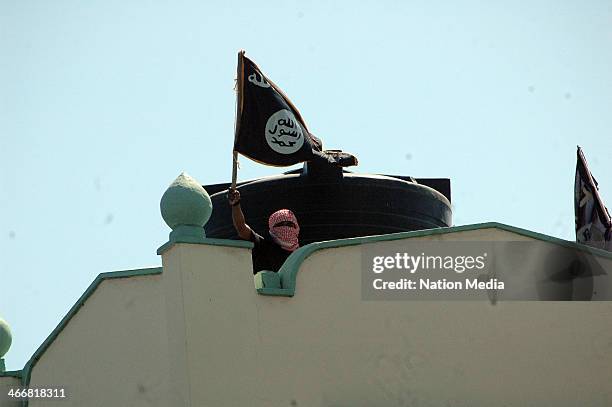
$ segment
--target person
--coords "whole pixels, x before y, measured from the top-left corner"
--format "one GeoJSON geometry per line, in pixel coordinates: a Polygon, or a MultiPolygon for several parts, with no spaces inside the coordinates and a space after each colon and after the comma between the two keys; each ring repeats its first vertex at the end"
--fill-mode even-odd
{"type": "Polygon", "coordinates": [[[269,230],[261,235],[252,230],[250,226],[246,223],[245,218],[240,205],[240,192],[234,188],[230,188],[228,192],[228,201],[231,206],[232,218],[235,229],[241,239],[248,240],[254,243],[254,247],[252,251],[253,267],[254,274],[260,271],[264,270],[277,272],[280,268],[288,256],[299,247],[299,236],[300,228],[296,217],[292,211],[288,209],[281,209],[271,214],[268,221],[269,230]]]}

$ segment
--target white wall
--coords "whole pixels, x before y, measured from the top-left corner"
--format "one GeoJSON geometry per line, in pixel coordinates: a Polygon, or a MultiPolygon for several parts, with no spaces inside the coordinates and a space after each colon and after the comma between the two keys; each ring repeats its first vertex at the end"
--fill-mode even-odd
{"type": "Polygon", "coordinates": [[[21,401],[15,401],[10,399],[7,394],[10,388],[21,388],[21,383],[20,379],[13,377],[0,377],[0,390],[3,394],[0,394],[0,407],[17,407],[21,405],[21,401]]]}
{"type": "MultiPolygon", "coordinates": [[[[298,274],[296,294],[294,298],[262,296],[255,292],[248,249],[178,243],[163,255],[164,274],[111,280],[102,283],[34,367],[31,384],[66,385],[73,397],[64,406],[322,406],[512,406],[606,406],[612,404],[612,302],[498,302],[495,306],[488,301],[363,301],[361,297],[361,246],[353,246],[317,251],[304,262],[298,274]]],[[[509,232],[489,229],[426,237],[419,239],[504,240],[530,240],[509,232]]],[[[374,243],[382,248],[392,242],[374,243]]],[[[46,405],[40,402],[31,402],[31,406],[46,405]]]]}
{"type": "MultiPolygon", "coordinates": [[[[406,301],[384,302],[361,301],[361,248],[356,246],[319,251],[305,261],[298,275],[296,296],[292,298],[258,296],[253,290],[248,268],[205,269],[213,249],[180,244],[168,256],[180,257],[180,270],[168,264],[165,273],[182,273],[185,314],[188,327],[185,344],[190,378],[190,405],[199,406],[396,406],[413,405],[436,406],[486,406],[504,404],[508,406],[543,405],[572,406],[604,406],[612,402],[612,323],[612,302],[501,302],[494,305],[487,301],[469,302],[406,301]]],[[[492,240],[514,238],[522,241],[528,238],[505,232],[489,230],[457,233],[451,238],[492,240]]],[[[434,238],[449,239],[449,235],[434,238]]]]}
{"type": "MultiPolygon", "coordinates": [[[[141,406],[162,405],[157,403],[167,392],[167,345],[163,294],[160,275],[104,280],[35,365],[31,377],[30,386],[50,386],[65,387],[70,397],[61,403],[62,406],[141,406]]],[[[30,407],[47,406],[49,401],[40,399],[30,401],[30,407]]]]}

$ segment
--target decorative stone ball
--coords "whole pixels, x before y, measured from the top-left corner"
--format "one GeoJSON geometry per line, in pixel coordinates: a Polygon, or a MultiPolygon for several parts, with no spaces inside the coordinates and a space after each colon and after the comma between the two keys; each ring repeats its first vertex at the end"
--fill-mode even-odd
{"type": "Polygon", "coordinates": [[[0,317],[0,358],[2,358],[8,351],[11,345],[12,341],[12,337],[10,329],[8,324],[0,317]]]}
{"type": "Polygon", "coordinates": [[[189,225],[202,227],[210,218],[212,211],[212,202],[207,192],[194,178],[183,172],[175,179],[162,196],[160,204],[161,213],[164,220],[173,231],[178,225],[189,225]]]}

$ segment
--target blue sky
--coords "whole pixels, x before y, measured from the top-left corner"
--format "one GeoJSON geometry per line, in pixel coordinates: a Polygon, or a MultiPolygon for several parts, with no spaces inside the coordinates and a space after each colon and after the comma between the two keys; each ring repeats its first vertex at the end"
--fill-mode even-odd
{"type": "MultiPolygon", "coordinates": [[[[0,2],[0,315],[12,326],[14,343],[6,358],[8,369],[20,369],[98,273],[162,264],[154,250],[166,241],[169,230],[159,215],[159,199],[170,182],[184,170],[204,184],[230,181],[235,95],[232,91],[237,51],[241,48],[287,93],[326,148],[341,148],[359,156],[358,172],[451,178],[455,225],[497,221],[573,241],[573,184],[576,144],[583,147],[607,205],[612,205],[612,5],[611,1],[445,1],[335,1],[233,2],[163,1],[4,1],[0,2]]],[[[284,171],[243,160],[238,179],[245,180],[284,171]]]]}

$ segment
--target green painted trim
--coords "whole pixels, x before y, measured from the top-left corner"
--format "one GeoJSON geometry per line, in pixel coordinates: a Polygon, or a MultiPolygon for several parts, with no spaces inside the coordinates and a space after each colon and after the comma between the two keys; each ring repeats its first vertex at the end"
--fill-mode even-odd
{"type": "Polygon", "coordinates": [[[192,239],[186,236],[182,236],[178,238],[167,242],[161,246],[157,250],[157,254],[162,255],[176,244],[179,243],[198,244],[220,246],[230,247],[245,248],[252,249],[254,245],[251,241],[237,240],[224,239],[208,238],[194,238],[192,239]]]}
{"type": "MultiPolygon", "coordinates": [[[[162,274],[162,267],[156,267],[154,268],[136,269],[123,271],[107,272],[99,274],[77,301],[47,338],[34,353],[24,367],[21,372],[22,385],[28,386],[30,382],[32,369],[44,353],[55,340],[71,320],[103,281],[113,279],[134,277],[156,275],[162,274]]],[[[28,403],[26,401],[23,406],[27,407],[28,403]]]]}
{"type": "Polygon", "coordinates": [[[574,249],[601,257],[612,259],[612,252],[605,250],[596,248],[573,241],[569,241],[540,233],[512,226],[494,222],[480,224],[470,225],[467,226],[490,225],[486,228],[496,228],[528,237],[574,249]]]}
{"type": "Polygon", "coordinates": [[[278,272],[280,284],[271,281],[262,280],[264,287],[256,287],[259,294],[275,296],[295,296],[295,290],[297,273],[305,259],[317,250],[350,246],[371,243],[437,235],[494,228],[514,233],[535,239],[590,253],[598,256],[612,259],[612,252],[594,248],[578,243],[565,240],[520,228],[495,222],[488,222],[476,224],[430,229],[381,235],[368,236],[311,243],[298,249],[289,256],[278,272]]]}
{"type": "Polygon", "coordinates": [[[18,370],[20,371],[0,371],[0,377],[9,377],[22,378],[22,370],[18,370]]]}
{"type": "Polygon", "coordinates": [[[185,225],[180,225],[175,227],[169,235],[169,241],[177,241],[183,239],[192,239],[199,243],[205,239],[205,232],[203,226],[185,225]]]}
{"type": "Polygon", "coordinates": [[[290,297],[294,296],[295,290],[279,288],[261,288],[257,289],[258,294],[269,296],[279,296],[290,297]]]}
{"type": "Polygon", "coordinates": [[[263,277],[263,273],[267,273],[265,271],[263,272],[258,272],[258,273],[254,275],[254,278],[255,288],[258,290],[264,287],[263,277]]]}
{"type": "MultiPolygon", "coordinates": [[[[11,347],[12,341],[12,335],[11,330],[9,324],[5,320],[0,317],[0,364],[3,357],[7,354],[11,347]]],[[[4,368],[0,367],[0,371],[4,370],[4,368]]]]}
{"type": "Polygon", "coordinates": [[[162,217],[168,226],[173,230],[180,226],[188,225],[200,228],[203,235],[204,232],[202,228],[208,221],[213,211],[212,203],[209,195],[200,183],[183,171],[170,185],[164,193],[160,202],[160,209],[162,217]]]}
{"type": "Polygon", "coordinates": [[[280,281],[280,277],[278,273],[269,271],[261,271],[254,275],[255,286],[257,290],[267,288],[280,288],[281,284],[280,281]]]}

